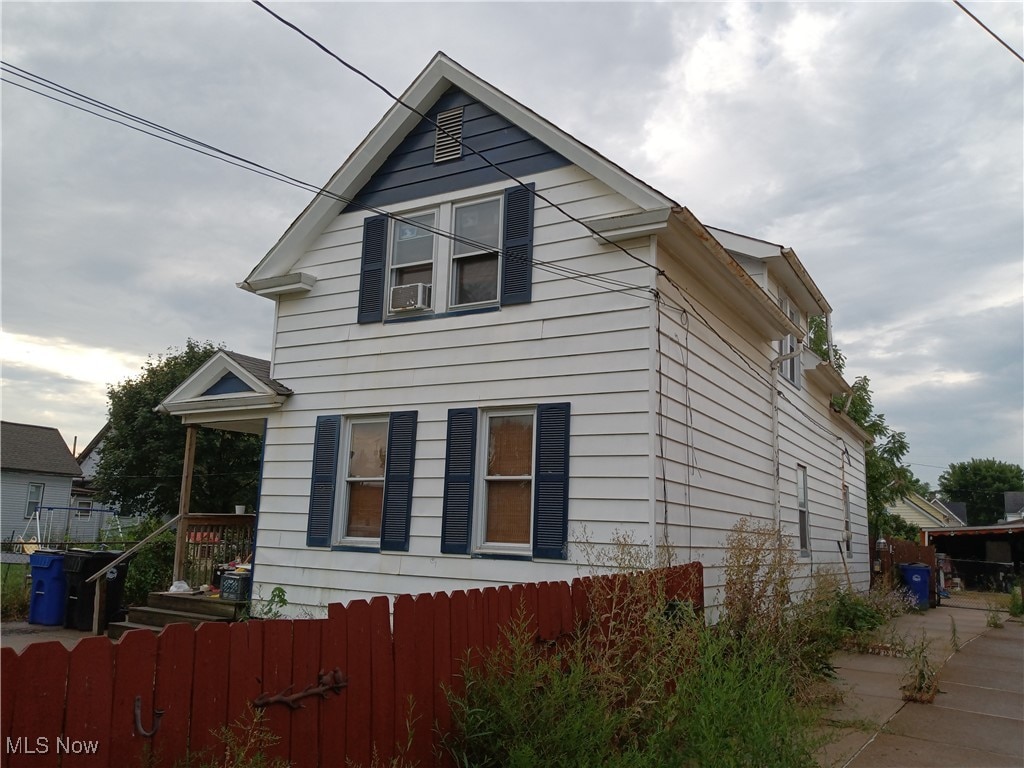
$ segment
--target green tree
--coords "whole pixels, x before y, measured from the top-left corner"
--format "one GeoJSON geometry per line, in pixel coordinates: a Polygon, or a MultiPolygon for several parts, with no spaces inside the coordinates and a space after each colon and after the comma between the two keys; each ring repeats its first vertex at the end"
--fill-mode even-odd
{"type": "MultiPolygon", "coordinates": [[[[906,523],[898,516],[886,512],[887,507],[910,492],[927,492],[927,485],[918,480],[902,462],[910,447],[905,433],[893,430],[886,422],[884,414],[874,412],[869,377],[859,377],[852,384],[853,393],[848,404],[845,397],[837,397],[833,404],[838,409],[846,409],[847,415],[872,436],[874,442],[866,449],[865,458],[867,505],[870,542],[880,537],[916,540],[919,529],[906,523]]],[[[829,360],[829,346],[826,323],[823,316],[810,317],[807,341],[808,347],[824,360],[829,360]]],[[[833,343],[831,347],[836,369],[842,373],[846,360],[840,349],[833,343]]]]}
{"type": "MultiPolygon", "coordinates": [[[[160,402],[222,347],[189,339],[183,349],[171,348],[165,354],[148,357],[139,376],[108,387],[110,431],[105,439],[95,481],[100,501],[120,506],[123,513],[159,516],[177,514],[183,466],[186,429],[179,418],[153,411],[160,402]]],[[[237,503],[255,506],[261,446],[260,438],[254,435],[201,428],[197,436],[191,503],[192,511],[202,513],[229,513],[237,503]]]]}
{"type": "Polygon", "coordinates": [[[1004,491],[1024,491],[1024,470],[1021,466],[993,459],[979,459],[973,458],[966,462],[952,463],[940,476],[938,481],[940,494],[947,501],[966,502],[968,523],[972,525],[985,525],[997,522],[1004,514],[1004,491]]]}

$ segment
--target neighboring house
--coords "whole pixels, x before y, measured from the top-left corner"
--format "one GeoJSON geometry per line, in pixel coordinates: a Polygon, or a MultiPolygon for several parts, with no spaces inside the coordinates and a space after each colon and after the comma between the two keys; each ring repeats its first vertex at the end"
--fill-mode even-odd
{"type": "Polygon", "coordinates": [[[857,587],[868,587],[868,560],[864,452],[869,436],[834,405],[851,391],[834,367],[803,348],[809,317],[832,311],[792,249],[701,224],[692,213],[439,53],[401,98],[437,122],[443,131],[403,105],[391,109],[240,286],[275,303],[272,363],[258,376],[231,353],[219,352],[161,405],[187,423],[265,433],[254,575],[256,594],[281,584],[292,606],[314,606],[378,594],[420,593],[526,581],[567,580],[611,562],[610,552],[623,537],[647,548],[666,544],[677,561],[704,561],[709,606],[719,601],[724,542],[731,527],[743,516],[780,524],[806,576],[823,568],[842,572],[844,559],[857,587]],[[466,148],[479,150],[497,169],[466,148]]]}
{"type": "Polygon", "coordinates": [[[104,440],[111,428],[108,421],[78,455],[76,459],[82,471],[82,476],[73,481],[70,505],[74,512],[79,539],[97,538],[110,519],[118,514],[118,509],[99,501],[95,497],[96,492],[92,484],[96,475],[102,453],[104,440]]]}
{"type": "Polygon", "coordinates": [[[929,500],[931,504],[941,510],[943,514],[951,517],[961,525],[967,525],[967,521],[966,502],[957,502],[947,501],[933,495],[929,500]]]}
{"type": "Polygon", "coordinates": [[[965,524],[946,506],[929,500],[917,493],[912,492],[886,508],[886,512],[896,515],[906,522],[919,528],[950,527],[959,527],[965,524]]]}
{"type": "Polygon", "coordinates": [[[54,428],[3,421],[0,425],[0,524],[3,541],[15,541],[19,538],[42,540],[59,540],[64,536],[73,479],[81,476],[82,472],[58,430],[54,428]],[[46,512],[47,508],[63,510],[58,519],[46,512]]]}

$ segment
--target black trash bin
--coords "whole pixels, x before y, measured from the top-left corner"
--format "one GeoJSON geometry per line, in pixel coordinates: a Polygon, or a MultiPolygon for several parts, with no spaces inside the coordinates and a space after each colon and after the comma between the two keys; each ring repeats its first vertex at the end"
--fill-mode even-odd
{"type": "MultiPolygon", "coordinates": [[[[97,571],[107,568],[123,551],[69,549],[65,554],[64,569],[67,585],[67,594],[64,627],[87,631],[92,629],[94,614],[95,592],[98,581],[86,582],[97,571]]],[[[117,620],[120,611],[128,565],[127,560],[100,576],[107,582],[105,610],[99,624],[101,631],[111,622],[117,620]]]]}

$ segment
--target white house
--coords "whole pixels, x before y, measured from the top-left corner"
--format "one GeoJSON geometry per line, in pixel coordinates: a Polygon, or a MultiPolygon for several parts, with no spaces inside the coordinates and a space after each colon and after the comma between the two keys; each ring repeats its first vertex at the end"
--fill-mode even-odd
{"type": "Polygon", "coordinates": [[[282,584],[292,605],[313,607],[370,595],[430,592],[527,581],[571,579],[586,571],[622,533],[646,546],[668,545],[678,561],[703,560],[710,606],[717,601],[724,536],[742,515],[780,523],[807,573],[847,565],[857,586],[868,585],[868,560],[863,431],[831,404],[851,391],[836,369],[801,346],[810,318],[832,312],[792,249],[705,226],[690,212],[439,52],[401,97],[404,104],[389,111],[239,287],[272,300],[275,312],[271,368],[264,379],[247,373],[222,352],[162,405],[188,423],[265,432],[254,579],[257,592],[282,584]]]}

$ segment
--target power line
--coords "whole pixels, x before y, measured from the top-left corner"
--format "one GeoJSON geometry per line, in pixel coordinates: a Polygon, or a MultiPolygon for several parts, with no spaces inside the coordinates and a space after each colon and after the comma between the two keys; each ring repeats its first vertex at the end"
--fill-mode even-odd
{"type": "Polygon", "coordinates": [[[972,19],[1010,52],[1019,60],[1024,64],[1024,57],[1009,45],[970,11],[958,0],[951,1],[972,19]]]}
{"type": "MultiPolygon", "coordinates": [[[[33,84],[57,92],[62,98],[7,78],[0,78],[4,82],[70,107],[177,146],[309,192],[332,199],[352,207],[387,216],[392,220],[417,226],[439,236],[483,250],[490,250],[490,246],[437,227],[430,227],[376,207],[361,203],[225,150],[91,97],[6,62],[1,62],[6,74],[22,78],[33,84]],[[95,111],[96,108],[119,116],[114,117],[95,111]],[[66,99],[79,101],[89,106],[82,106],[66,99]]],[[[602,290],[627,293],[634,291],[650,293],[650,289],[599,273],[591,273],[558,264],[532,259],[533,266],[561,277],[575,279],[602,290]]],[[[503,257],[514,259],[524,257],[501,250],[503,257]]]]}
{"type": "Polygon", "coordinates": [[[368,75],[336,54],[308,33],[270,9],[259,0],[250,1],[266,12],[278,21],[299,34],[346,68],[369,82],[395,102],[432,125],[462,147],[478,157],[490,167],[529,192],[534,196],[560,212],[568,219],[584,227],[591,235],[620,250],[630,258],[654,270],[660,275],[664,275],[664,271],[655,265],[648,262],[628,250],[620,244],[611,240],[585,222],[571,214],[559,205],[535,190],[528,188],[526,184],[462,141],[461,137],[452,134],[430,117],[404,101],[368,75]]]}

